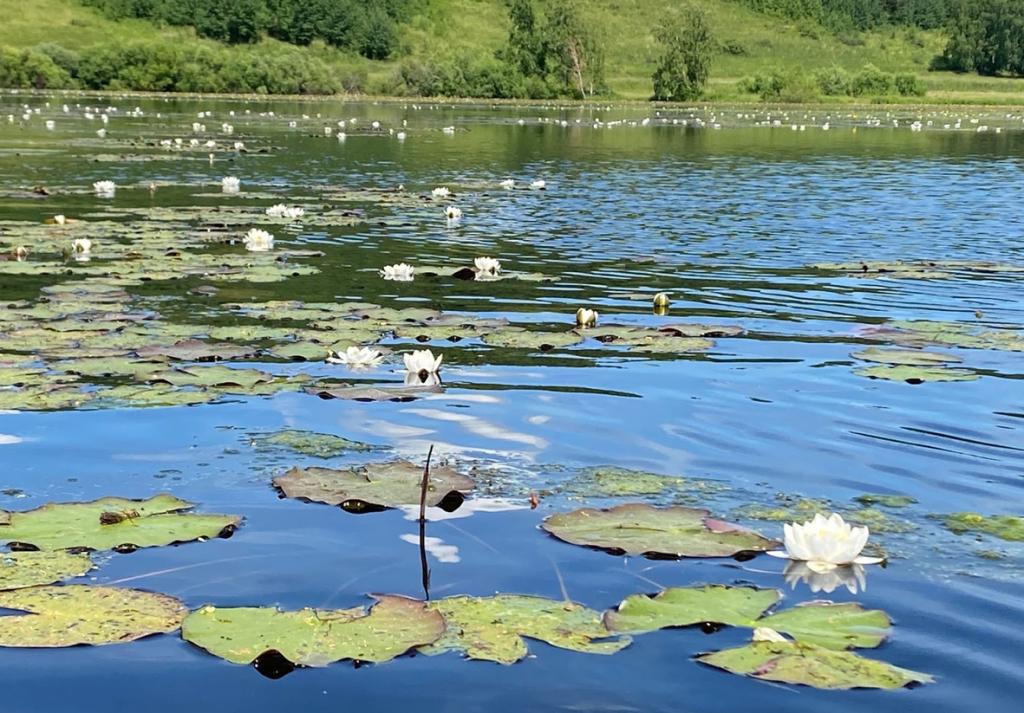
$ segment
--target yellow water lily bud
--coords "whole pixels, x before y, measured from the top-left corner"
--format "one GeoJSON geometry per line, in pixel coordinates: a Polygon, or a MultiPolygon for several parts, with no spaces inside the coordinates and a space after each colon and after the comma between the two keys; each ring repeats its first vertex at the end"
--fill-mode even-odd
{"type": "Polygon", "coordinates": [[[597,325],[598,313],[596,310],[580,307],[576,313],[576,317],[577,325],[581,327],[588,327],[597,325]]]}
{"type": "Polygon", "coordinates": [[[655,308],[665,308],[669,306],[670,302],[668,294],[664,292],[659,292],[654,296],[653,300],[653,304],[655,308]]]}

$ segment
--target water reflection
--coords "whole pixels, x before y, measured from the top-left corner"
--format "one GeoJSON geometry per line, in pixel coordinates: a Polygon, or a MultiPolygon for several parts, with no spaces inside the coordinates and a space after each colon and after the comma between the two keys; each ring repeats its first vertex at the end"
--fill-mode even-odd
{"type": "Polygon", "coordinates": [[[866,590],[866,573],[863,565],[855,564],[839,567],[823,572],[818,572],[811,569],[806,562],[790,560],[787,564],[783,573],[786,582],[795,590],[798,583],[803,582],[815,594],[821,593],[830,594],[840,587],[845,587],[850,593],[855,595],[866,590]]]}

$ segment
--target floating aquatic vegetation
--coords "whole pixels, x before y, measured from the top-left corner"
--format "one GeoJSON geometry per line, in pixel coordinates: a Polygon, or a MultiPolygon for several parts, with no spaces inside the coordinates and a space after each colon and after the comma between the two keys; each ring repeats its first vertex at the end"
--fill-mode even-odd
{"type": "Polygon", "coordinates": [[[855,501],[863,505],[868,506],[877,505],[888,508],[903,508],[918,503],[917,499],[907,495],[871,494],[864,494],[854,498],[855,501]]]}
{"type": "Polygon", "coordinates": [[[969,276],[973,274],[1010,273],[1024,272],[1024,266],[989,261],[967,260],[929,260],[907,261],[865,261],[818,263],[809,267],[822,271],[840,273],[856,277],[877,278],[924,279],[943,279],[955,276],[969,276]]]}
{"type": "Polygon", "coordinates": [[[138,548],[160,546],[201,539],[230,536],[241,523],[241,516],[189,513],[195,505],[167,494],[161,494],[145,500],[134,500],[110,497],[86,502],[50,503],[30,511],[0,511],[0,540],[20,549],[52,550],[73,549],[107,550],[112,549],[130,550],[138,548]]]}
{"type": "Polygon", "coordinates": [[[380,450],[380,446],[349,440],[336,435],[291,429],[288,429],[269,434],[254,435],[251,442],[258,450],[277,449],[284,449],[312,457],[327,459],[337,457],[350,452],[360,452],[380,450]]]}
{"type": "Polygon", "coordinates": [[[774,503],[767,504],[753,503],[741,506],[733,510],[733,516],[740,519],[760,520],[775,522],[793,522],[810,520],[819,512],[838,512],[851,524],[868,526],[872,532],[904,533],[917,529],[913,523],[890,515],[870,506],[850,508],[837,505],[827,500],[782,494],[777,494],[774,503]]]}
{"type": "Polygon", "coordinates": [[[959,535],[964,534],[985,534],[1009,541],[1024,541],[1024,517],[1012,515],[994,515],[988,516],[971,512],[962,512],[936,516],[947,529],[959,535]]]}
{"type": "Polygon", "coordinates": [[[336,399],[369,402],[391,401],[398,402],[412,401],[431,393],[437,393],[441,391],[440,386],[432,380],[411,385],[397,386],[365,386],[342,384],[322,384],[305,388],[306,393],[312,394],[324,399],[336,399]]]}
{"type": "Polygon", "coordinates": [[[0,591],[51,584],[84,575],[92,569],[94,565],[89,555],[84,553],[75,554],[62,551],[39,552],[35,551],[13,552],[0,554],[0,591]]]}
{"type": "MultiPolygon", "coordinates": [[[[424,468],[407,461],[400,460],[372,464],[357,468],[339,469],[317,468],[293,468],[283,475],[273,479],[273,484],[288,497],[340,506],[345,509],[358,512],[420,503],[424,468]]],[[[426,505],[433,506],[452,505],[451,510],[458,506],[475,485],[472,479],[447,466],[432,466],[430,471],[426,494],[426,505]]]]}
{"type": "Polygon", "coordinates": [[[711,481],[669,476],[643,471],[611,466],[600,466],[584,469],[572,478],[556,487],[557,491],[571,497],[584,498],[606,498],[651,496],[656,497],[662,496],[673,501],[691,500],[724,490],[725,485],[711,481]]]}
{"type": "Polygon", "coordinates": [[[875,648],[881,645],[890,634],[892,622],[888,615],[880,610],[865,610],[857,603],[835,603],[815,601],[806,603],[764,616],[755,623],[759,626],[764,626],[788,635],[797,641],[834,650],[842,650],[856,648],[875,648]]]}
{"type": "Polygon", "coordinates": [[[617,608],[606,613],[604,620],[610,630],[628,633],[644,633],[670,627],[683,627],[709,623],[740,627],[756,627],[758,618],[782,599],[780,593],[774,589],[759,589],[752,587],[733,587],[722,585],[709,585],[701,587],[675,587],[666,589],[652,597],[644,594],[632,595],[621,602],[617,608]]]}
{"type": "Polygon", "coordinates": [[[971,381],[981,378],[979,374],[971,370],[945,367],[932,367],[879,365],[870,367],[864,367],[854,370],[855,374],[873,379],[881,379],[889,381],[900,381],[915,385],[930,382],[946,382],[971,381]]]}
{"type": "Polygon", "coordinates": [[[763,680],[809,686],[815,688],[841,690],[857,688],[896,689],[915,684],[931,683],[934,679],[930,675],[913,671],[863,657],[849,651],[836,651],[808,643],[780,641],[755,641],[744,646],[701,655],[696,658],[698,662],[733,673],[763,680]]]}
{"type": "Polygon", "coordinates": [[[987,349],[1007,351],[1024,351],[1024,333],[1016,329],[989,328],[982,325],[965,323],[922,320],[896,320],[864,331],[862,336],[891,342],[908,347],[922,348],[932,346],[956,347],[971,349],[987,349]]]}
{"type": "Polygon", "coordinates": [[[959,357],[952,355],[920,350],[885,349],[876,347],[870,347],[866,349],[850,354],[857,359],[891,365],[922,366],[940,366],[947,363],[957,363],[963,361],[959,357]]]}
{"type": "Polygon", "coordinates": [[[642,504],[627,504],[602,510],[588,508],[549,516],[541,525],[543,529],[558,538],[574,544],[588,546],[625,554],[676,557],[725,557],[747,552],[762,552],[770,549],[777,543],[756,533],[724,521],[715,519],[705,510],[677,506],[660,508],[642,504]]]}
{"type": "Polygon", "coordinates": [[[273,651],[295,666],[321,667],[337,661],[384,662],[437,640],[445,632],[445,623],[440,613],[425,606],[424,602],[397,595],[372,595],[376,602],[368,609],[362,606],[343,610],[315,610],[283,611],[273,608],[235,607],[223,608],[207,605],[189,614],[182,624],[182,638],[220,658],[237,664],[248,664],[273,651]]]}
{"type": "Polygon", "coordinates": [[[446,625],[446,631],[436,643],[420,648],[421,652],[432,655],[452,651],[461,652],[466,658],[511,664],[525,657],[529,652],[524,638],[535,639],[563,649],[592,654],[614,654],[629,645],[632,639],[607,630],[600,613],[573,602],[552,600],[534,596],[505,594],[488,597],[455,596],[431,602],[427,608],[442,614],[446,625]]]}
{"type": "Polygon", "coordinates": [[[484,343],[496,347],[527,349],[533,351],[550,351],[554,349],[577,345],[584,341],[584,337],[574,331],[558,332],[530,331],[520,327],[509,326],[484,334],[481,338],[484,343]]]}
{"type": "Polygon", "coordinates": [[[138,590],[86,585],[30,587],[0,593],[0,608],[14,610],[17,614],[0,617],[0,646],[15,647],[60,647],[125,643],[155,634],[172,632],[178,629],[187,612],[183,604],[173,597],[138,590]]]}

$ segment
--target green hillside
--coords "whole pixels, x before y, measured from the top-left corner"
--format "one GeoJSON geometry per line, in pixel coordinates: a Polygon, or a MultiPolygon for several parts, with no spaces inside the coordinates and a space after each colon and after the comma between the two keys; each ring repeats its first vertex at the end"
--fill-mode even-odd
{"type": "MultiPolygon", "coordinates": [[[[1001,79],[927,71],[930,60],[941,52],[946,40],[940,31],[895,27],[860,33],[835,33],[807,20],[795,21],[750,10],[738,0],[692,0],[690,4],[705,11],[720,49],[713,57],[707,99],[752,98],[738,93],[738,80],[767,69],[804,70],[836,66],[854,72],[871,63],[884,71],[919,74],[929,90],[929,98],[1001,101],[1020,101],[1024,80],[1001,79]]],[[[490,56],[505,44],[509,25],[504,0],[409,0],[409,16],[399,24],[397,49],[388,60],[375,61],[316,42],[301,50],[272,39],[234,47],[230,52],[260,54],[291,52],[322,61],[335,76],[345,76],[344,87],[370,93],[386,93],[393,88],[396,71],[404,61],[434,62],[447,57],[490,56]]],[[[75,0],[0,0],[0,46],[24,49],[51,42],[76,52],[96,45],[143,41],[165,41],[179,47],[207,47],[212,51],[224,47],[215,41],[198,38],[190,27],[163,27],[138,19],[113,20],[75,0]]],[[[659,50],[653,35],[656,24],[681,3],[673,0],[590,0],[581,4],[583,13],[604,50],[607,84],[617,98],[645,99],[651,95],[651,74],[659,50]]]]}

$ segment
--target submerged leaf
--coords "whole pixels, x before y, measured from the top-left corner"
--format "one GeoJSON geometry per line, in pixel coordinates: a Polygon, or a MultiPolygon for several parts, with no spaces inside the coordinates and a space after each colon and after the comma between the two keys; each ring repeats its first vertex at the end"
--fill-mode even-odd
{"type": "Polygon", "coordinates": [[[588,508],[549,516],[542,524],[542,528],[556,537],[571,543],[635,555],[657,555],[673,557],[712,557],[731,556],[742,552],[765,551],[778,544],[759,534],[710,517],[708,510],[674,506],[662,508],[641,504],[627,504],[603,510],[588,508]]]}
{"type": "Polygon", "coordinates": [[[734,673],[770,681],[809,686],[822,689],[848,689],[859,688],[896,689],[917,683],[929,683],[934,680],[930,675],[897,667],[890,664],[862,657],[852,652],[832,650],[812,644],[795,642],[755,641],[744,646],[698,656],[696,661],[734,673]]]}
{"type": "Polygon", "coordinates": [[[64,647],[84,644],[97,645],[128,642],[154,634],[171,632],[178,629],[187,612],[183,604],[171,596],[130,589],[81,585],[35,587],[0,593],[0,607],[24,613],[0,617],[0,646],[17,647],[64,647]]]}
{"type": "Polygon", "coordinates": [[[165,545],[194,540],[230,535],[241,522],[240,516],[184,513],[194,505],[167,494],[161,494],[146,500],[134,500],[110,497],[87,502],[51,503],[29,511],[0,511],[10,517],[5,521],[0,517],[0,540],[25,544],[41,550],[80,548],[103,550],[115,548],[139,548],[165,545]]]}
{"type": "Polygon", "coordinates": [[[523,637],[539,640],[557,647],[583,653],[612,654],[631,644],[630,637],[621,637],[605,628],[599,613],[576,603],[524,595],[501,594],[490,597],[455,596],[431,602],[428,607],[443,614],[447,627],[444,637],[420,651],[430,655],[459,650],[468,658],[511,664],[525,657],[529,653],[523,637]]]}
{"type": "Polygon", "coordinates": [[[413,649],[436,641],[445,631],[444,619],[438,612],[428,609],[422,601],[395,595],[373,595],[376,602],[369,610],[362,606],[344,610],[323,610],[305,609],[287,612],[272,608],[223,608],[205,606],[191,613],[182,624],[182,635],[184,639],[214,655],[236,664],[249,664],[265,653],[277,652],[294,665],[317,667],[347,659],[366,662],[388,661],[413,649]]]}
{"type": "Polygon", "coordinates": [[[301,430],[287,429],[272,434],[256,436],[253,441],[257,448],[283,448],[308,456],[320,458],[331,458],[339,456],[351,451],[365,451],[378,450],[379,446],[353,441],[334,435],[301,430]]]}

